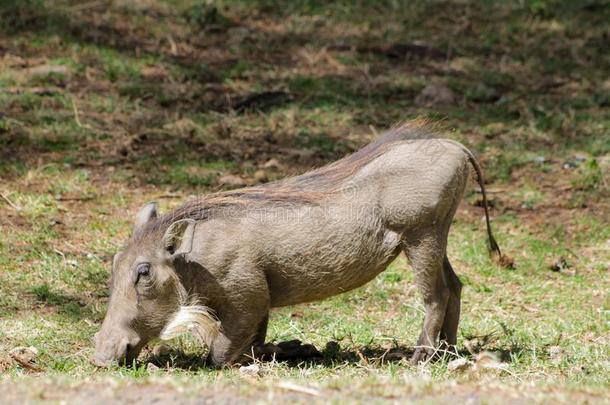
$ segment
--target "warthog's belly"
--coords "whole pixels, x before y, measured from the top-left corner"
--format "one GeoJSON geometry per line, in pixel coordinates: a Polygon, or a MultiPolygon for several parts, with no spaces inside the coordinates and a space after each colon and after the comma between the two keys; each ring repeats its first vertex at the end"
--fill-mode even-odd
{"type": "Polygon", "coordinates": [[[376,277],[381,272],[394,260],[400,251],[401,238],[399,234],[393,231],[380,229],[374,232],[369,229],[360,234],[356,233],[344,234],[325,239],[325,243],[316,243],[304,246],[304,249],[296,253],[290,253],[276,261],[275,265],[268,270],[267,275],[271,296],[271,305],[274,307],[290,305],[324,299],[359,287],[376,277]]]}

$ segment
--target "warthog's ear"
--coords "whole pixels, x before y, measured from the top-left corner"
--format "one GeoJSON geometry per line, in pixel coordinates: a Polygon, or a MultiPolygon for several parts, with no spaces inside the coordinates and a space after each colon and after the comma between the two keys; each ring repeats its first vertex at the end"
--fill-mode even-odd
{"type": "Polygon", "coordinates": [[[163,239],[164,246],[168,253],[172,255],[183,255],[191,252],[196,221],[189,219],[182,219],[184,220],[179,220],[171,224],[165,233],[163,239]]]}
{"type": "Polygon", "coordinates": [[[136,216],[134,224],[133,233],[135,235],[143,231],[147,223],[151,220],[157,218],[157,211],[156,206],[157,206],[156,202],[150,202],[140,209],[140,210],[136,216]]]}

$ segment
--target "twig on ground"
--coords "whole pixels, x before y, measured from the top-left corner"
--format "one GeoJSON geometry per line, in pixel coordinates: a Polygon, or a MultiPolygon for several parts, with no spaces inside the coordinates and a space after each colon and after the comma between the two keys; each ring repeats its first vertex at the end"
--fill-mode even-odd
{"type": "Polygon", "coordinates": [[[66,257],[64,253],[56,248],[55,248],[52,250],[56,253],[61,256],[64,261],[66,260],[66,257]]]}
{"type": "Polygon", "coordinates": [[[308,387],[301,386],[293,383],[292,382],[282,381],[277,384],[277,387],[283,389],[297,392],[313,396],[320,396],[320,391],[316,389],[308,387]]]}
{"type": "Polygon", "coordinates": [[[175,56],[178,54],[177,47],[177,46],[172,36],[168,34],[167,36],[167,40],[170,46],[170,51],[171,55],[175,56]]]}
{"type": "MultiPolygon", "coordinates": [[[[490,189],[486,188],[486,193],[489,194],[503,193],[507,191],[507,189],[501,188],[492,188],[490,189]]],[[[480,189],[476,189],[475,192],[480,193],[478,194],[482,193],[480,189]]]]}
{"type": "Polygon", "coordinates": [[[74,100],[74,98],[71,98],[72,108],[73,106],[74,118],[76,123],[79,127],[83,127],[83,125],[80,120],[79,118],[79,114],[78,109],[74,100]]]}
{"type": "Polygon", "coordinates": [[[60,88],[46,87],[28,87],[30,88],[22,87],[6,87],[0,89],[0,92],[11,94],[32,94],[44,96],[45,95],[49,96],[61,92],[60,88]]]}
{"type": "Polygon", "coordinates": [[[95,196],[73,197],[66,197],[60,196],[55,199],[58,201],[88,201],[92,200],[96,198],[95,196]]]}
{"type": "Polygon", "coordinates": [[[163,194],[156,197],[158,199],[170,199],[180,198],[184,197],[180,194],[174,194],[168,193],[170,194],[163,194]]]}
{"type": "Polygon", "coordinates": [[[3,193],[0,193],[0,197],[5,200],[6,203],[14,209],[14,210],[18,211],[22,210],[20,209],[22,208],[12,202],[9,198],[8,196],[3,193]]]}
{"type": "Polygon", "coordinates": [[[96,0],[85,3],[76,5],[68,8],[67,10],[74,13],[77,12],[81,12],[102,6],[107,7],[112,5],[112,1],[105,1],[96,0]]]}
{"type": "Polygon", "coordinates": [[[369,125],[369,128],[373,134],[375,138],[379,138],[380,136],[377,130],[375,129],[373,125],[369,125]]]}

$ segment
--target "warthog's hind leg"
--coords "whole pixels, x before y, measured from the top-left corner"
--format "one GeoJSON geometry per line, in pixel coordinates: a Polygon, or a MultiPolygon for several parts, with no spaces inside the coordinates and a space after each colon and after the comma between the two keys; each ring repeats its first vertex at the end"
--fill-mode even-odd
{"type": "Polygon", "coordinates": [[[407,243],[405,250],[415,272],[415,280],[422,295],[425,307],[425,316],[423,328],[417,343],[415,352],[410,361],[415,364],[428,359],[436,352],[439,335],[445,319],[450,295],[450,290],[445,279],[443,261],[445,256],[446,240],[446,234],[442,235],[438,230],[434,229],[407,243]]]}
{"type": "Polygon", "coordinates": [[[253,342],[253,346],[257,346],[264,345],[266,337],[268,325],[269,314],[267,313],[259,324],[257,333],[254,338],[253,342]]]}
{"type": "Polygon", "coordinates": [[[462,284],[453,269],[446,255],[443,262],[443,268],[444,276],[450,292],[447,308],[441,330],[440,337],[441,342],[445,343],[447,351],[456,351],[455,347],[457,343],[457,333],[460,314],[462,284]]]}

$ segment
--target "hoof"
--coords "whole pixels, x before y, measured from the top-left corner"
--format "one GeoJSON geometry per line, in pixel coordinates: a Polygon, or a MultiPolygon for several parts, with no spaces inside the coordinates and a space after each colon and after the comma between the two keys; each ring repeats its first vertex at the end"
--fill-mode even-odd
{"type": "Polygon", "coordinates": [[[417,347],[415,351],[410,360],[411,365],[416,365],[420,363],[425,362],[432,358],[436,350],[429,348],[417,347]]]}

